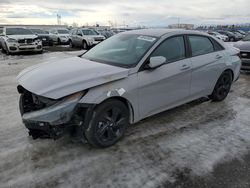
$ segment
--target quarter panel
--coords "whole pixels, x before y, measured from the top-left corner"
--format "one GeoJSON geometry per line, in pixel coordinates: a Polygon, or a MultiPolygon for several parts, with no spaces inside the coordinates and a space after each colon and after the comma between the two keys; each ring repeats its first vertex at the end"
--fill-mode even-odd
{"type": "Polygon", "coordinates": [[[215,53],[206,54],[191,58],[191,59],[193,66],[191,84],[191,95],[199,97],[204,96],[211,94],[218,79],[221,74],[225,68],[226,67],[225,60],[225,56],[223,52],[213,52],[215,53]],[[217,54],[223,57],[220,59],[216,59],[217,54]]]}

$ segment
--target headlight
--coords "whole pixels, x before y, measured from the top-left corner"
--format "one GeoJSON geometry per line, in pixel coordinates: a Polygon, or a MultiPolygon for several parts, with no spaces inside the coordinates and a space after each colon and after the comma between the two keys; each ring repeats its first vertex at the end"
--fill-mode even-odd
{"type": "Polygon", "coordinates": [[[34,39],[35,42],[40,42],[42,41],[38,38],[34,39]]]}
{"type": "Polygon", "coordinates": [[[13,43],[17,43],[18,41],[15,39],[10,38],[6,40],[8,41],[7,42],[13,43]]]}
{"type": "Polygon", "coordinates": [[[77,100],[81,99],[82,96],[86,94],[87,91],[80,91],[82,92],[78,92],[67,96],[63,98],[63,101],[68,102],[75,101],[79,101],[77,100]]]}

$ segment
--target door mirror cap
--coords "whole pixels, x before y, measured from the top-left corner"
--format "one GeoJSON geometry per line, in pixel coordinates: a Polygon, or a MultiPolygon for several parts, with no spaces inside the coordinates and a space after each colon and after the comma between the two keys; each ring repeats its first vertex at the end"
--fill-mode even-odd
{"type": "Polygon", "coordinates": [[[150,69],[154,69],[157,68],[166,63],[166,58],[162,56],[154,56],[156,57],[151,57],[148,64],[147,63],[146,68],[150,69]]]}

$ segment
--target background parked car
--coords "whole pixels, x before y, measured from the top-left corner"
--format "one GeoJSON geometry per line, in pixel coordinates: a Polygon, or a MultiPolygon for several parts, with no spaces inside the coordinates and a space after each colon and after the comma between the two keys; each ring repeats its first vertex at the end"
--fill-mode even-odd
{"type": "Polygon", "coordinates": [[[96,31],[92,29],[82,28],[74,28],[76,29],[72,29],[70,33],[70,38],[69,42],[71,47],[76,47],[74,46],[81,47],[84,49],[88,49],[88,48],[93,46],[97,44],[106,39],[103,35],[101,35],[96,31]]]}
{"type": "Polygon", "coordinates": [[[229,40],[228,36],[221,34],[215,31],[210,31],[206,32],[210,35],[211,35],[219,39],[224,41],[228,41],[229,40]]]}
{"type": "MultiPolygon", "coordinates": [[[[0,39],[1,37],[2,35],[3,37],[3,27],[0,27],[0,39]]],[[[1,43],[1,38],[0,41],[0,48],[2,48],[1,43]]]]}
{"type": "Polygon", "coordinates": [[[68,29],[60,28],[58,29],[54,29],[50,30],[50,37],[52,38],[53,42],[57,43],[58,44],[69,44],[69,31],[68,29]]]}
{"type": "Polygon", "coordinates": [[[7,53],[8,54],[26,51],[42,52],[43,51],[42,44],[41,40],[34,34],[28,29],[21,27],[3,27],[3,31],[1,35],[0,42],[2,47],[2,51],[7,53]]]}
{"type": "Polygon", "coordinates": [[[112,31],[110,30],[98,30],[98,34],[99,33],[104,36],[106,37],[104,38],[108,38],[116,34],[112,31]]]}
{"type": "Polygon", "coordinates": [[[232,42],[241,40],[242,38],[240,36],[233,33],[229,31],[222,30],[220,30],[216,32],[220,32],[218,33],[228,36],[230,42],[231,41],[232,42]]]}
{"type": "Polygon", "coordinates": [[[229,30],[232,32],[242,36],[243,39],[246,35],[246,32],[242,31],[243,30],[239,30],[231,29],[233,30],[229,30]]]}
{"type": "Polygon", "coordinates": [[[41,29],[35,29],[31,28],[30,30],[35,34],[36,34],[41,41],[42,41],[42,45],[45,46],[53,46],[53,41],[49,34],[49,32],[41,29]]]}
{"type": "Polygon", "coordinates": [[[237,31],[233,31],[233,32],[240,40],[244,38],[246,36],[237,31]]]}
{"type": "Polygon", "coordinates": [[[242,61],[242,65],[241,69],[243,70],[247,70],[250,71],[250,33],[246,35],[241,41],[237,42],[234,46],[239,49],[240,49],[240,56],[242,61]]]}

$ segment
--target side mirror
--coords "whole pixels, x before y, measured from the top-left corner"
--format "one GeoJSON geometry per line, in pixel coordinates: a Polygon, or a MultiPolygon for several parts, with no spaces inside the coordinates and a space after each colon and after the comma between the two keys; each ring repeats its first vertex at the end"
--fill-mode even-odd
{"type": "Polygon", "coordinates": [[[79,36],[82,36],[82,34],[80,33],[76,34],[79,36]]]}
{"type": "Polygon", "coordinates": [[[153,69],[157,68],[166,63],[166,58],[162,56],[154,56],[156,57],[151,57],[148,64],[146,66],[147,69],[153,69]]]}

